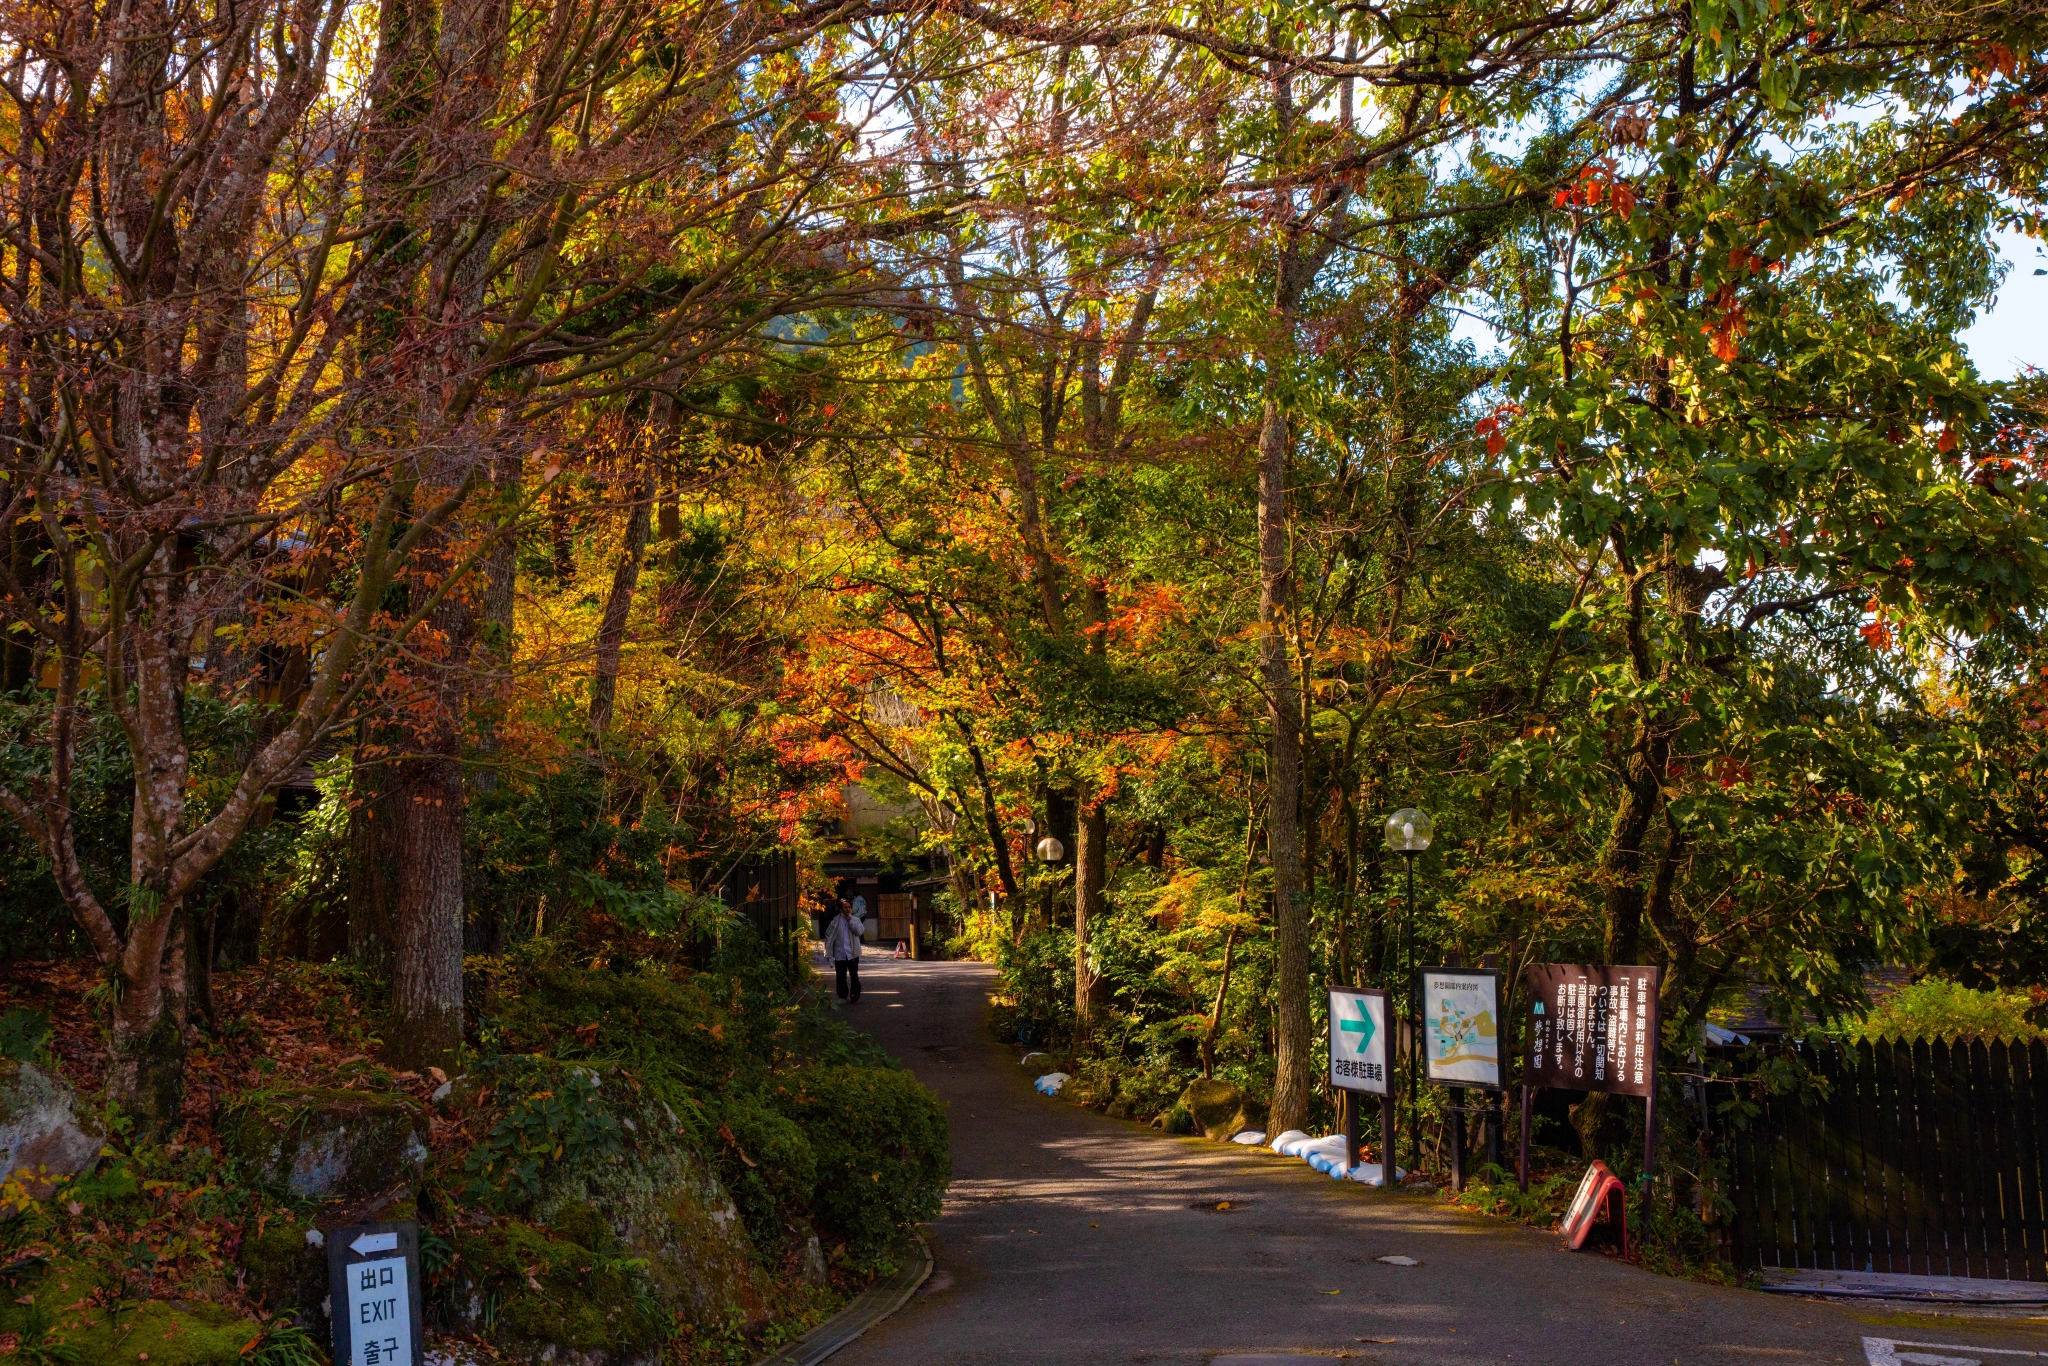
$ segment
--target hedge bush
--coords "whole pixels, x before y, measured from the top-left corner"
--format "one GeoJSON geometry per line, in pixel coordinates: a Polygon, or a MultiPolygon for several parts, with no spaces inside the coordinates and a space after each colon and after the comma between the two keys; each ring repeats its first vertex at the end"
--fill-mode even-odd
{"type": "Polygon", "coordinates": [[[832,1241],[843,1242],[855,1260],[872,1260],[886,1251],[913,1225],[936,1217],[951,1171],[948,1124],[941,1102],[904,1070],[824,1065],[799,1068],[775,1078],[770,1102],[801,1129],[816,1156],[816,1175],[811,1207],[820,1232],[832,1241]]]}

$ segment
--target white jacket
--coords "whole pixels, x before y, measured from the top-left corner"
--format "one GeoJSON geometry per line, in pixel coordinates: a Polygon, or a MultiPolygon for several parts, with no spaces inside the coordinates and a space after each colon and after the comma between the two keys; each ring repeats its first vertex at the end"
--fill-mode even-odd
{"type": "Polygon", "coordinates": [[[857,960],[862,956],[862,935],[864,931],[864,922],[857,915],[851,917],[835,914],[828,923],[825,938],[827,957],[832,961],[857,960]]]}

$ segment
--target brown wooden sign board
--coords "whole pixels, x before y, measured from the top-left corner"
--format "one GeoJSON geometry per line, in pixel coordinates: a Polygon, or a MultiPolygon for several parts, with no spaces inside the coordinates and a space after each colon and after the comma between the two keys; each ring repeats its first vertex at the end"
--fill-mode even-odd
{"type": "Polygon", "coordinates": [[[1654,966],[1608,966],[1540,964],[1530,966],[1523,976],[1529,999],[1526,1081],[1533,1086],[1649,1097],[1654,1094],[1659,1033],[1659,991],[1662,969],[1654,966]]]}

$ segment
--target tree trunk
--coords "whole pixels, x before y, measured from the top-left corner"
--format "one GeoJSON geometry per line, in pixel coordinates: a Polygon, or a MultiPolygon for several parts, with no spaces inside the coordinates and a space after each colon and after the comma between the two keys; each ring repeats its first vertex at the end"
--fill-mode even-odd
{"type": "Polygon", "coordinates": [[[1233,924],[1227,932],[1222,966],[1218,988],[1201,1047],[1204,1080],[1212,1079],[1215,1059],[1215,1046],[1219,1033],[1233,965],[1236,928],[1233,924]]]}
{"type": "MultiPolygon", "coordinates": [[[[1642,874],[1644,843],[1662,802],[1661,783],[1668,762],[1669,734],[1638,703],[1628,752],[1623,762],[1618,803],[1601,860],[1599,877],[1604,887],[1603,960],[1610,965],[1634,963],[1639,952],[1646,897],[1642,874]]],[[[1612,541],[1624,580],[1624,635],[1635,678],[1648,683],[1657,673],[1647,630],[1649,571],[1635,565],[1617,531],[1612,541]]],[[[1579,1135],[1582,1155],[1590,1160],[1620,1141],[1622,1112],[1605,1093],[1593,1093],[1572,1110],[1572,1125],[1579,1135]]]]}
{"type": "Polygon", "coordinates": [[[1337,940],[1337,978],[1341,985],[1356,985],[1359,979],[1354,969],[1352,926],[1356,917],[1360,834],[1356,774],[1348,756],[1344,772],[1341,805],[1345,833],[1344,860],[1337,940]]]}
{"type": "Polygon", "coordinates": [[[425,751],[401,763],[394,804],[397,816],[397,929],[393,960],[393,1012],[386,1052],[391,1061],[413,1069],[443,1060],[461,1043],[463,1028],[463,837],[464,791],[460,759],[460,732],[452,717],[444,716],[426,739],[425,751]]]}
{"type": "MultiPolygon", "coordinates": [[[[184,917],[175,906],[159,904],[152,912],[131,911],[131,932],[117,971],[122,991],[114,1013],[110,1064],[106,1079],[107,1096],[135,1123],[138,1134],[162,1138],[174,1134],[181,1121],[186,1051],[184,1032],[187,1013],[184,917]]],[[[131,907],[147,898],[147,890],[138,884],[131,890],[131,907]]]]}
{"type": "MultiPolygon", "coordinates": [[[[0,631],[0,696],[28,687],[33,678],[34,654],[31,637],[27,632],[0,631]]],[[[11,519],[4,529],[11,578],[16,584],[35,585],[40,577],[36,571],[36,552],[37,527],[24,515],[11,519]]],[[[0,498],[0,507],[6,506],[6,501],[0,498]]]]}
{"type": "MultiPolygon", "coordinates": [[[[467,691],[475,639],[475,615],[460,595],[451,595],[432,613],[431,624],[440,649],[425,666],[432,702],[412,731],[410,753],[396,765],[391,779],[394,822],[396,894],[392,971],[393,1002],[386,1052],[400,1066],[419,1067],[442,1060],[461,1043],[463,1022],[462,965],[464,938],[464,821],[466,794],[461,761],[467,691]]],[[[440,570],[446,558],[445,538],[421,554],[423,570],[440,570]]]]}
{"type": "Polygon", "coordinates": [[[1075,856],[1075,958],[1077,1035],[1086,1037],[1098,1009],[1107,1003],[1107,988],[1089,960],[1094,923],[1103,912],[1109,821],[1105,803],[1099,800],[1091,805],[1084,805],[1079,816],[1075,856]]]}
{"type": "MultiPolygon", "coordinates": [[[[1639,950],[1646,894],[1642,876],[1643,845],[1661,803],[1661,784],[1668,763],[1669,735],[1656,719],[1638,703],[1628,752],[1624,760],[1618,803],[1601,861],[1600,879],[1604,889],[1604,957],[1607,964],[1633,963],[1639,950]]],[[[1656,674],[1647,634],[1647,587],[1649,572],[1629,565],[1625,553],[1620,556],[1626,573],[1624,630],[1637,682],[1649,683],[1656,674]]]]}
{"type": "Polygon", "coordinates": [[[472,785],[477,792],[494,791],[498,780],[495,758],[500,745],[498,718],[509,689],[514,640],[519,511],[523,496],[523,480],[519,457],[501,452],[493,459],[493,480],[498,504],[496,537],[483,562],[483,587],[479,641],[481,661],[489,682],[485,691],[490,703],[478,720],[477,751],[483,761],[471,778],[472,785]]]}
{"type": "MultiPolygon", "coordinates": [[[[1107,1004],[1107,989],[1089,961],[1094,924],[1104,912],[1109,818],[1105,798],[1085,789],[1080,795],[1074,854],[1076,1004],[1077,1032],[1085,1038],[1099,1009],[1107,1004]]],[[[1099,661],[1107,652],[1105,625],[1108,619],[1108,591],[1103,580],[1091,580],[1082,599],[1083,620],[1087,629],[1086,652],[1099,661]]],[[[1089,429],[1092,436],[1102,427],[1098,410],[1090,418],[1089,429]]]]}
{"type": "Polygon", "coordinates": [[[1302,766],[1299,724],[1284,622],[1291,573],[1285,487],[1291,436],[1277,398],[1267,398],[1261,432],[1258,520],[1261,574],[1261,613],[1260,664],[1270,713],[1268,847],[1273,876],[1274,920],[1278,952],[1275,1036],[1276,1065],[1271,1122],[1277,1132],[1305,1124],[1310,1090],[1309,932],[1302,888],[1299,817],[1302,766]]]}
{"type": "Polygon", "coordinates": [[[635,491],[619,559],[601,619],[596,645],[588,722],[593,744],[609,730],[613,714],[624,636],[649,536],[652,489],[642,486],[635,491]]]}
{"type": "Polygon", "coordinates": [[[968,722],[957,711],[953,718],[970,757],[983,805],[986,833],[991,842],[992,854],[1003,896],[1010,910],[1013,935],[1021,931],[1019,920],[1023,912],[1023,903],[1011,860],[1007,835],[1003,827],[984,757],[968,722]]]}

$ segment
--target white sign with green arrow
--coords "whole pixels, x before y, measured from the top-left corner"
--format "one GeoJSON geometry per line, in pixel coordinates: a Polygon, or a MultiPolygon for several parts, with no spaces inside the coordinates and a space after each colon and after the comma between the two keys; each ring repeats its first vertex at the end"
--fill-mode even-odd
{"type": "Polygon", "coordinates": [[[1387,994],[1381,991],[1332,986],[1329,990],[1329,1038],[1330,1082],[1335,1088],[1374,1095],[1388,1095],[1392,1070],[1389,1049],[1387,994]]]}

